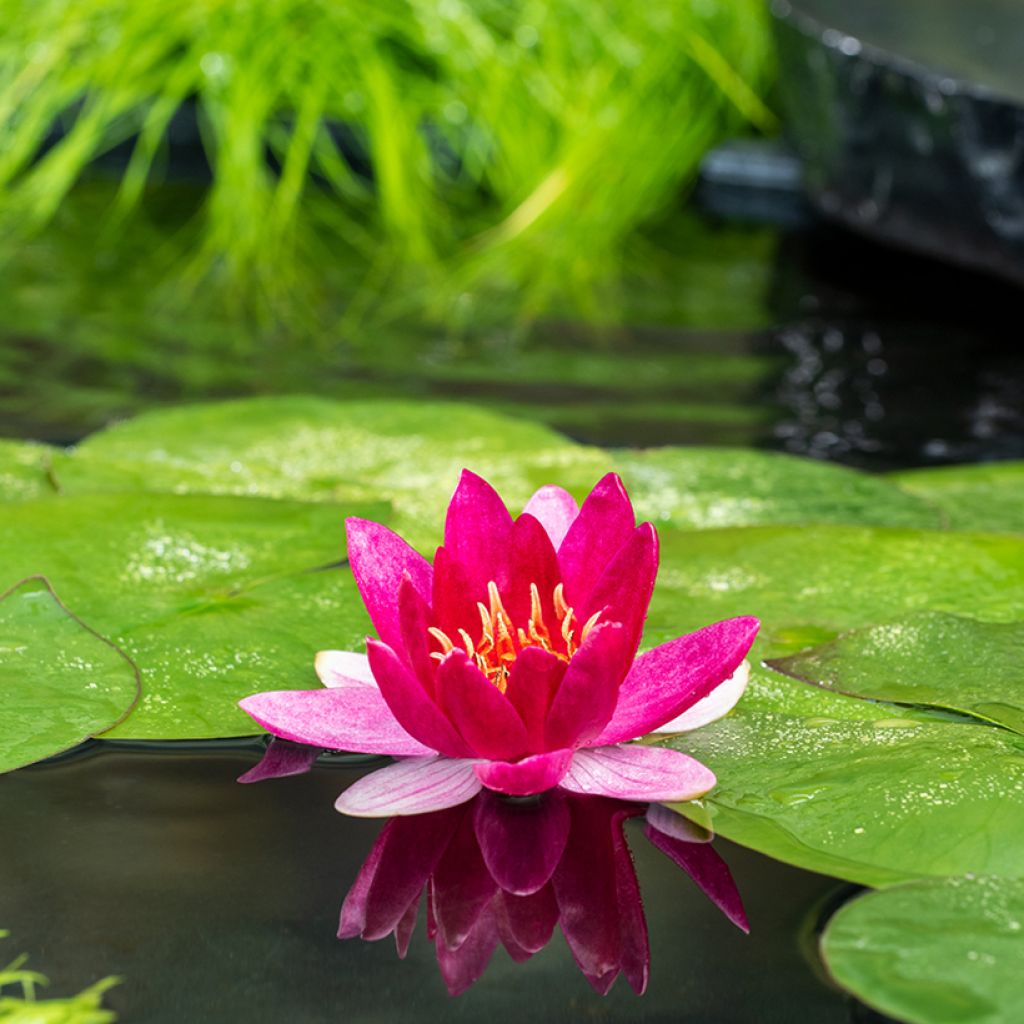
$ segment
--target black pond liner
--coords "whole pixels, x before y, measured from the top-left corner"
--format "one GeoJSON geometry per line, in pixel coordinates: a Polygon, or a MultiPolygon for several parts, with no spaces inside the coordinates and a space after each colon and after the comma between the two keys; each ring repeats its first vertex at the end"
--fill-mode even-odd
{"type": "Polygon", "coordinates": [[[869,236],[1024,282],[1024,33],[1024,9],[1009,0],[806,0],[777,0],[773,5],[780,71],[779,92],[787,129],[804,165],[806,189],[813,204],[827,216],[869,236]]]}
{"type": "Polygon", "coordinates": [[[638,822],[626,828],[644,899],[651,944],[651,976],[647,994],[638,998],[620,978],[604,999],[590,990],[559,935],[527,964],[515,965],[499,950],[480,982],[458,998],[447,995],[421,921],[406,960],[398,960],[393,941],[336,940],[339,907],[379,829],[380,821],[346,818],[333,811],[334,797],[365,770],[367,758],[330,758],[307,775],[243,786],[234,779],[256,762],[262,748],[256,740],[173,745],[90,744],[69,756],[7,775],[1,781],[0,920],[11,933],[5,952],[31,951],[31,965],[52,976],[52,995],[70,994],[113,972],[125,978],[105,999],[124,1021],[171,1024],[187,1021],[309,1022],[560,1021],[814,1022],[882,1021],[830,985],[814,962],[813,933],[822,910],[852,891],[842,883],[778,863],[726,842],[717,842],[739,885],[753,927],[749,937],[735,929],[678,869],[644,839],[638,822]]]}

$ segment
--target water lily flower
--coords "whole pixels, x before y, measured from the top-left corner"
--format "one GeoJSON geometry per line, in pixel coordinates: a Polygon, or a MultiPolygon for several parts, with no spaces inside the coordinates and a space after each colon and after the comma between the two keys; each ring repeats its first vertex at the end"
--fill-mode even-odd
{"type": "MultiPolygon", "coordinates": [[[[383,828],[343,903],[338,937],[377,940],[393,934],[400,958],[406,956],[424,892],[427,906],[427,935],[433,942],[442,976],[452,996],[466,990],[482,975],[499,943],[516,962],[525,962],[548,943],[559,924],[574,959],[592,987],[603,996],[621,973],[637,994],[646,990],[650,959],[647,928],[636,874],[623,829],[625,820],[644,813],[643,805],[555,791],[526,804],[512,803],[484,789],[470,803],[425,815],[392,818],[383,828]]],[[[741,900],[729,870],[703,833],[668,809],[653,805],[644,831],[650,841],[678,864],[739,928],[749,930],[741,900]]]]}
{"type": "Polygon", "coordinates": [[[617,474],[604,476],[581,506],[561,487],[541,487],[515,521],[491,485],[465,470],[447,511],[443,542],[432,564],[384,525],[356,518],[347,519],[348,561],[379,638],[367,640],[367,654],[325,650],[315,659],[321,690],[263,692],[241,700],[241,707],[276,737],[318,747],[393,756],[400,760],[358,781],[338,798],[337,810],[362,817],[417,814],[462,804],[484,788],[510,795],[530,795],[553,789],[642,801],[687,801],[708,792],[717,780],[708,768],[679,750],[628,742],[660,729],[686,730],[727,712],[747,682],[743,663],[759,624],[749,616],[718,622],[636,656],[659,562],[657,536],[650,522],[637,526],[631,502],[617,474]]]}

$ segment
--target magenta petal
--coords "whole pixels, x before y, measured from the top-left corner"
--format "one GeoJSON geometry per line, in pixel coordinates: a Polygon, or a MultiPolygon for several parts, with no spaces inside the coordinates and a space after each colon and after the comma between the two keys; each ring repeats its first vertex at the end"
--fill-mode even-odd
{"type": "Polygon", "coordinates": [[[645,828],[645,834],[650,842],[685,870],[711,901],[738,927],[749,934],[749,924],[738,889],[727,865],[709,842],[689,842],[664,833],[649,824],[645,828]]]}
{"type": "Polygon", "coordinates": [[[556,791],[543,795],[539,803],[515,804],[485,791],[477,799],[474,809],[474,822],[479,848],[490,875],[501,889],[508,893],[519,896],[535,893],[549,881],[563,853],[569,835],[570,815],[564,796],[556,791]]]}
{"type": "Polygon", "coordinates": [[[474,756],[500,761],[517,759],[527,752],[528,744],[525,726],[511,703],[469,659],[464,651],[455,648],[439,664],[436,677],[437,700],[443,712],[465,741],[474,756]]]}
{"type": "Polygon", "coordinates": [[[478,918],[498,891],[498,886],[488,871],[481,854],[474,827],[474,809],[467,808],[460,824],[432,876],[432,889],[431,896],[439,941],[449,950],[455,950],[465,942],[478,918]]]}
{"type": "Polygon", "coordinates": [[[615,709],[622,675],[621,665],[625,656],[625,648],[633,641],[618,623],[603,623],[592,629],[586,640],[570,661],[558,690],[554,697],[545,725],[545,746],[549,749],[572,747],[585,743],[598,735],[607,724],[615,709]]]}
{"type": "Polygon", "coordinates": [[[450,995],[455,996],[467,990],[482,976],[498,944],[498,928],[493,908],[488,906],[480,915],[463,943],[455,950],[447,949],[438,933],[435,941],[437,959],[441,974],[450,995]]]}
{"type": "Polygon", "coordinates": [[[646,990],[649,976],[650,958],[649,939],[639,885],[632,858],[622,827],[618,825],[612,829],[613,858],[615,866],[615,882],[621,940],[620,968],[628,983],[639,996],[646,990]]]}
{"type": "Polygon", "coordinates": [[[435,751],[408,734],[397,721],[378,690],[372,687],[360,685],[307,691],[271,691],[252,695],[240,701],[239,706],[269,732],[284,739],[321,748],[403,756],[425,755],[435,751]]]}
{"type": "Polygon", "coordinates": [[[346,521],[348,557],[358,588],[380,639],[393,648],[400,649],[401,640],[397,600],[399,586],[403,578],[408,578],[419,593],[428,601],[432,591],[432,570],[430,564],[400,537],[384,525],[350,516],[346,521]]]}
{"type": "Polygon", "coordinates": [[[430,639],[429,628],[434,624],[430,605],[415,589],[409,580],[405,578],[399,588],[398,599],[400,630],[405,661],[420,683],[425,692],[435,696],[434,678],[437,663],[430,658],[430,639]]]}
{"type": "Polygon", "coordinates": [[[428,747],[450,757],[470,757],[470,749],[410,669],[403,664],[393,650],[379,641],[367,640],[367,648],[372,670],[380,688],[380,693],[395,718],[407,732],[428,747]]]}
{"type": "Polygon", "coordinates": [[[546,485],[537,490],[524,508],[524,512],[533,516],[541,523],[551,540],[553,546],[557,550],[564,539],[570,527],[579,514],[579,507],[572,495],[562,488],[554,485],[546,485]]]}
{"type": "Polygon", "coordinates": [[[601,795],[623,800],[648,801],[684,801],[699,797],[715,786],[715,775],[698,761],[676,750],[633,744],[624,744],[577,751],[570,768],[560,784],[563,789],[582,794],[601,795]]]}
{"type": "Polygon", "coordinates": [[[406,912],[396,925],[394,932],[397,956],[401,959],[406,958],[411,940],[414,932],[418,914],[419,901],[417,897],[409,906],[406,912]]]}
{"type": "Polygon", "coordinates": [[[543,752],[545,748],[545,725],[552,701],[561,684],[567,669],[567,664],[554,654],[537,647],[525,647],[513,664],[508,680],[505,696],[515,709],[526,728],[529,747],[532,752],[543,752]]]}
{"type": "Polygon", "coordinates": [[[551,885],[548,884],[535,893],[525,896],[515,896],[508,893],[500,893],[495,903],[502,940],[514,959],[524,960],[544,947],[550,940],[558,920],[559,911],[551,885]]]}
{"type": "Polygon", "coordinates": [[[341,794],[335,804],[335,809],[344,814],[362,817],[379,817],[422,814],[460,805],[475,796],[482,786],[474,771],[475,762],[437,757],[405,759],[364,776],[341,794]]]}
{"type": "Polygon", "coordinates": [[[341,909],[338,936],[343,939],[351,938],[362,934],[366,926],[367,901],[384,852],[388,844],[388,838],[392,830],[396,827],[395,822],[402,819],[398,819],[385,824],[378,835],[353,884],[346,895],[341,909]]]}
{"type": "Polygon", "coordinates": [[[579,610],[610,560],[627,541],[634,528],[635,516],[628,496],[618,474],[610,473],[599,481],[584,502],[558,550],[558,556],[568,602],[579,610]]]}
{"type": "Polygon", "coordinates": [[[275,736],[270,741],[259,763],[238,778],[238,782],[248,784],[272,778],[292,776],[309,772],[323,748],[289,741],[275,736]]]}
{"type": "Polygon", "coordinates": [[[555,550],[548,535],[541,524],[531,515],[524,513],[514,522],[509,559],[509,578],[507,588],[502,590],[503,603],[512,621],[518,624],[525,624],[531,616],[531,584],[537,587],[544,621],[551,623],[555,621],[553,593],[562,580],[555,550]]]}
{"type": "Polygon", "coordinates": [[[476,593],[485,592],[487,583],[493,579],[502,591],[506,590],[510,541],[513,525],[512,519],[501,498],[490,484],[472,472],[464,469],[447,511],[444,538],[444,546],[449,555],[463,567],[476,593]]]}
{"type": "Polygon", "coordinates": [[[494,791],[516,796],[525,796],[544,792],[558,785],[568,769],[573,757],[573,750],[564,749],[531,756],[516,762],[486,761],[477,763],[475,767],[476,775],[485,787],[494,791]]]}
{"type": "Polygon", "coordinates": [[[634,663],[619,691],[618,702],[611,720],[595,741],[595,745],[614,743],[643,736],[676,717],[707,695],[736,672],[749,650],[758,629],[758,620],[751,617],[740,617],[713,624],[693,633],[678,638],[642,654],[634,663]]]}

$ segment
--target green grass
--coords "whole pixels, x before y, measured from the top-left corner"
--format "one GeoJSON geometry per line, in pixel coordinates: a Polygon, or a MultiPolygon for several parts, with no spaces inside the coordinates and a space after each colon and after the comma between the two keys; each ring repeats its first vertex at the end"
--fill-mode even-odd
{"type": "Polygon", "coordinates": [[[673,205],[709,144],[745,125],[770,131],[774,120],[761,101],[772,73],[763,0],[249,0],[0,0],[0,228],[8,238],[27,239],[54,217],[93,159],[120,143],[131,144],[131,157],[95,230],[113,238],[132,237],[151,188],[165,173],[167,128],[178,109],[194,104],[213,177],[191,219],[159,254],[177,281],[273,319],[286,298],[289,318],[324,290],[340,296],[342,325],[351,329],[376,321],[423,315],[456,326],[488,314],[527,319],[555,310],[604,321],[622,317],[621,286],[638,254],[636,233],[673,205]],[[56,124],[65,132],[55,145],[43,145],[56,124]],[[341,146],[335,126],[344,124],[348,142],[341,146]]]}

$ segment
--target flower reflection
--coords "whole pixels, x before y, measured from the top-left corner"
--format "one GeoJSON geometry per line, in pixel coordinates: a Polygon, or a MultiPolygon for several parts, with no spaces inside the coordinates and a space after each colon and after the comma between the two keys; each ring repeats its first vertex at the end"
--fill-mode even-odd
{"type": "MultiPolygon", "coordinates": [[[[558,924],[581,971],[598,994],[606,994],[620,973],[638,994],[646,989],[650,958],[646,923],[636,873],[624,833],[624,821],[644,813],[645,805],[555,791],[522,803],[483,790],[470,802],[429,814],[392,818],[383,828],[342,906],[339,937],[377,940],[393,933],[400,958],[407,952],[425,891],[428,937],[433,941],[441,974],[452,996],[465,991],[481,977],[499,943],[517,963],[527,960],[549,943],[558,924]]],[[[742,904],[727,866],[700,831],[669,809],[655,805],[649,811],[644,833],[652,843],[685,870],[710,899],[742,930],[749,930],[742,904]]]]}

